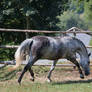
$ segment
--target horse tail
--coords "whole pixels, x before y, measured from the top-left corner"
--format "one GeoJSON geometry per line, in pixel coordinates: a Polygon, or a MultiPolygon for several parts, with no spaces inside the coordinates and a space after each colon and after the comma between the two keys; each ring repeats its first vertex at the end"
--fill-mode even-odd
{"type": "Polygon", "coordinates": [[[19,47],[15,53],[15,58],[16,64],[13,68],[12,70],[16,70],[21,64],[25,59],[26,61],[26,55],[28,55],[29,55],[29,51],[31,51],[31,47],[33,43],[33,41],[34,40],[28,39],[24,41],[23,41],[21,45],[19,47]],[[27,53],[28,54],[26,54],[26,53],[27,53]]]}

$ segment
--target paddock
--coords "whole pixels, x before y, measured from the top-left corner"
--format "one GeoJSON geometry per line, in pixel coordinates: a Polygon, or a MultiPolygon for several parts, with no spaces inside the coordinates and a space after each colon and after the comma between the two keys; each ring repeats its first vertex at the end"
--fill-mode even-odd
{"type": "MultiPolygon", "coordinates": [[[[0,32],[16,32],[21,33],[19,32],[25,33],[26,37],[25,39],[29,38],[28,37],[28,34],[31,33],[43,33],[48,34],[46,33],[53,34],[58,34],[62,35],[63,33],[63,35],[68,34],[73,34],[74,37],[76,37],[76,34],[84,33],[89,35],[92,36],[92,32],[91,31],[87,31],[74,27],[71,28],[65,31],[50,31],[42,30],[44,31],[38,30],[27,30],[13,29],[6,29],[0,28],[0,32]]],[[[16,49],[20,46],[16,45],[2,45],[1,43],[0,48],[11,49],[16,49]]],[[[8,64],[13,65],[16,63],[12,61],[14,60],[10,60],[10,61],[5,62],[7,61],[0,61],[0,64],[10,65],[8,64]]],[[[59,67],[63,67],[61,66],[68,67],[66,66],[75,67],[75,65],[71,64],[59,64],[55,66],[59,67]]],[[[35,66],[49,66],[52,64],[35,64],[35,66]]],[[[90,48],[91,50],[92,46],[86,46],[89,50],[90,48]]],[[[91,57],[90,60],[91,61],[92,61],[91,57]]],[[[26,62],[22,63],[25,64],[25,63],[26,62]]],[[[90,66],[92,66],[91,63],[90,66]]]]}
{"type": "MultiPolygon", "coordinates": [[[[9,61],[0,61],[1,65],[2,63],[3,65],[0,69],[0,86],[1,92],[14,92],[14,88],[15,90],[15,92],[31,92],[29,91],[34,92],[61,92],[61,89],[64,92],[66,92],[70,90],[72,92],[76,92],[77,89],[78,91],[79,92],[91,92],[92,86],[91,87],[92,83],[92,61],[90,57],[91,64],[90,65],[91,70],[91,74],[83,79],[80,79],[78,71],[72,63],[67,62],[59,63],[57,64],[55,69],[52,74],[52,76],[53,82],[48,84],[45,80],[46,80],[47,74],[50,68],[51,64],[52,63],[44,64],[36,64],[33,66],[33,70],[35,73],[35,82],[33,82],[31,81],[29,75],[30,77],[29,72],[26,73],[23,79],[23,84],[20,86],[18,85],[17,80],[20,74],[21,74],[21,70],[22,70],[25,64],[24,62],[22,65],[22,67],[21,67],[16,70],[12,72],[10,72],[8,71],[8,67],[10,67],[14,65],[15,65],[15,61],[14,63],[13,60],[9,61]],[[79,87],[80,85],[80,89],[79,87]]],[[[70,33],[74,34],[75,37],[78,32],[78,34],[81,33],[86,33],[91,35],[92,32],[88,31],[84,32],[86,31],[79,29],[75,27],[74,27],[70,29],[65,32],[59,32],[64,34],[66,33],[70,33]],[[77,31],[80,30],[82,31],[77,31]]],[[[0,48],[5,48],[9,49],[7,48],[15,49],[19,46],[17,45],[0,45],[0,48]]],[[[0,31],[10,31],[8,32],[13,31],[8,29],[3,29],[1,30],[0,28],[0,31]]],[[[30,33],[28,32],[33,32],[35,31],[26,30],[25,32],[30,33]]],[[[92,48],[92,46],[85,46],[88,48],[92,48]]],[[[19,30],[18,32],[22,31],[24,32],[23,30],[19,30]]],[[[48,31],[42,31],[46,33],[48,31]]],[[[34,32],[38,32],[37,30],[34,32]]],[[[14,30],[15,32],[17,31],[15,30],[14,30]]],[[[53,33],[53,31],[50,32],[53,33]]],[[[55,30],[54,33],[56,33],[55,30]]]]}
{"type": "Polygon", "coordinates": [[[17,79],[19,76],[24,66],[23,66],[15,71],[13,72],[7,72],[7,67],[10,67],[8,66],[1,68],[0,71],[0,88],[1,92],[63,92],[61,91],[66,92],[76,92],[76,89],[79,92],[91,92],[92,86],[92,68],[91,70],[91,74],[87,77],[83,78],[85,79],[81,79],[79,78],[79,74],[77,70],[78,69],[74,69],[71,67],[56,67],[52,74],[53,81],[52,83],[48,83],[44,80],[46,80],[46,78],[48,71],[51,68],[48,66],[33,66],[33,70],[35,73],[35,77],[36,77],[34,82],[33,83],[30,79],[30,75],[29,72],[26,73],[23,79],[23,81],[21,85],[21,86],[17,83],[17,79]]]}

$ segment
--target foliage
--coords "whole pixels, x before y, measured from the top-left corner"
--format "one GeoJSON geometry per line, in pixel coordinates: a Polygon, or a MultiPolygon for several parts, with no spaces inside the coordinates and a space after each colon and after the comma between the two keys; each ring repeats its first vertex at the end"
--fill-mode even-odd
{"type": "MultiPolygon", "coordinates": [[[[59,15],[68,8],[68,0],[1,0],[0,3],[0,28],[4,28],[21,29],[27,29],[50,30],[59,30],[59,27],[55,24],[57,24],[59,20],[57,18],[58,14],[59,15]]],[[[3,32],[1,33],[0,31],[0,44],[20,44],[20,42],[24,40],[26,37],[24,33],[13,33],[15,32],[7,33],[3,32]]],[[[2,60],[1,58],[3,57],[3,60],[5,60],[8,58],[8,60],[13,58],[14,51],[12,50],[5,50],[3,53],[3,49],[0,49],[0,59],[2,60]],[[12,55],[10,55],[10,52],[12,52],[12,55]]],[[[30,33],[29,35],[30,37],[33,36],[38,34],[36,34],[30,33]]]]}
{"type": "Polygon", "coordinates": [[[84,14],[85,20],[88,24],[89,25],[89,29],[92,30],[92,0],[89,0],[85,1],[85,6],[84,10],[85,8],[84,14]]]}
{"type": "MultiPolygon", "coordinates": [[[[0,28],[4,28],[21,29],[28,29],[45,30],[63,30],[63,31],[68,29],[74,26],[84,29],[92,29],[92,23],[91,18],[92,20],[92,14],[91,10],[92,6],[92,0],[1,0],[0,3],[0,28]]],[[[0,44],[2,44],[7,45],[5,44],[12,45],[17,45],[21,43],[26,37],[25,33],[9,32],[0,32],[0,44]]],[[[6,49],[6,50],[0,48],[0,60],[9,60],[13,59],[14,54],[15,50],[6,49]]],[[[45,34],[29,33],[29,37],[31,37],[37,35],[48,35],[50,34],[45,34]]]]}
{"type": "Polygon", "coordinates": [[[1,24],[5,24],[1,26],[0,24],[1,27],[7,26],[5,27],[8,28],[6,27],[11,28],[19,28],[23,29],[27,27],[28,26],[24,24],[28,22],[26,21],[29,21],[29,28],[34,29],[49,30],[54,30],[58,29],[56,25],[56,24],[58,21],[56,17],[56,16],[61,14],[61,13],[69,7],[67,6],[68,0],[53,0],[55,1],[51,0],[4,0],[4,1],[2,0],[1,3],[1,5],[0,5],[2,8],[0,9],[1,13],[1,20],[2,20],[1,24]]]}
{"type": "MultiPolygon", "coordinates": [[[[16,33],[10,32],[12,33],[8,32],[0,32],[0,43],[3,45],[16,45],[23,41],[25,39],[25,35],[23,32],[21,36],[21,33],[16,33]],[[19,35],[19,36],[18,37],[18,35],[19,35]]],[[[14,54],[16,49],[10,49],[0,48],[0,60],[10,60],[14,59],[14,54]]]]}
{"type": "Polygon", "coordinates": [[[88,26],[88,29],[92,30],[92,0],[70,0],[75,3],[73,5],[75,6],[74,10],[75,9],[77,5],[77,9],[75,10],[80,10],[76,12],[80,13],[79,11],[83,10],[81,11],[83,12],[80,12],[83,14],[83,18],[88,26]]]}
{"type": "Polygon", "coordinates": [[[79,0],[69,0],[71,1],[70,4],[69,10],[75,12],[79,14],[82,14],[84,11],[84,1],[82,0],[80,3],[79,0]]]}
{"type": "Polygon", "coordinates": [[[60,30],[66,30],[72,27],[77,27],[83,29],[87,29],[87,25],[84,20],[80,18],[80,15],[75,12],[70,11],[66,11],[68,12],[63,12],[65,13],[61,14],[61,16],[58,16],[58,17],[60,21],[57,25],[62,29],[60,30]]]}

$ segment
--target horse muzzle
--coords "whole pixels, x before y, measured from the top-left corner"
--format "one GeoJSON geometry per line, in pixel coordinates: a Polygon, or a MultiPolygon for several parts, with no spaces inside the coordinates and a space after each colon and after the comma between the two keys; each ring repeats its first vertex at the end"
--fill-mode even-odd
{"type": "Polygon", "coordinates": [[[87,76],[91,73],[90,72],[89,64],[80,63],[80,64],[83,69],[86,76],[87,76]]]}
{"type": "Polygon", "coordinates": [[[89,67],[85,67],[84,70],[86,76],[88,76],[90,73],[90,68],[89,67]]]}
{"type": "Polygon", "coordinates": [[[90,71],[86,70],[85,73],[85,74],[87,77],[90,73],[90,71]]]}

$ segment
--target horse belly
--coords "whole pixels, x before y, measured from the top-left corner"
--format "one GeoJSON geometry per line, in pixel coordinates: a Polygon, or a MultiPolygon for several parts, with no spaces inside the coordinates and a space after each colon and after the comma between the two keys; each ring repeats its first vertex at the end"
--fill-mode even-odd
{"type": "Polygon", "coordinates": [[[65,52],[64,54],[65,50],[62,50],[65,48],[61,48],[57,46],[53,46],[53,48],[51,47],[44,49],[42,56],[43,60],[44,59],[57,60],[64,57],[65,55],[64,56],[65,52]]]}
{"type": "Polygon", "coordinates": [[[42,55],[42,59],[57,60],[61,58],[63,58],[64,54],[62,51],[61,49],[61,51],[57,49],[53,48],[55,49],[45,49],[47,50],[42,52],[44,52],[42,55]]]}
{"type": "Polygon", "coordinates": [[[44,50],[41,58],[44,59],[51,59],[52,60],[53,59],[55,55],[55,51],[51,51],[51,49],[46,49],[45,52],[44,50]]]}

